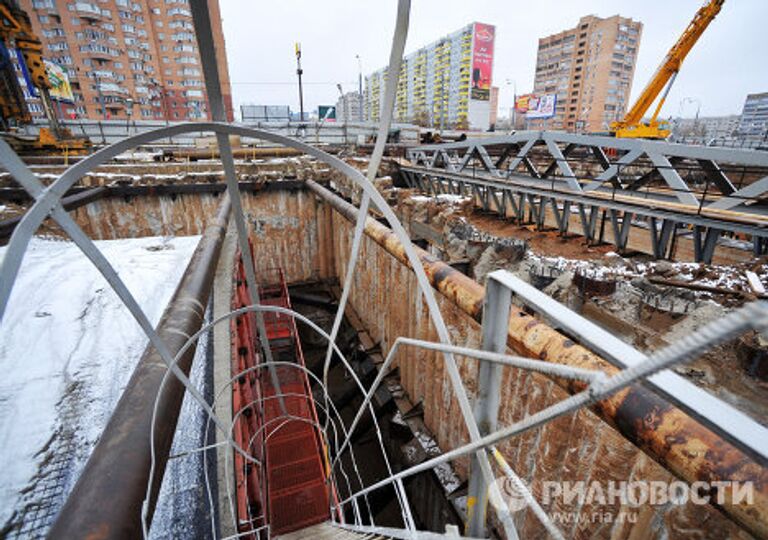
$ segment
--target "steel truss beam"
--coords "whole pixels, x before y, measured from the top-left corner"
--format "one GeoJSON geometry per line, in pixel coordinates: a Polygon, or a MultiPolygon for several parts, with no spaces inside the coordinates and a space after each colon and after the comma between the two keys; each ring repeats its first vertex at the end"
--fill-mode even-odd
{"type": "Polygon", "coordinates": [[[566,235],[569,231],[571,209],[576,209],[582,225],[582,234],[590,243],[603,241],[603,220],[609,219],[614,233],[614,244],[618,251],[626,248],[630,230],[633,225],[648,235],[656,259],[669,257],[671,244],[678,229],[687,224],[693,227],[694,256],[697,262],[711,263],[719,238],[725,232],[746,234],[760,240],[753,242],[754,254],[758,256],[766,253],[768,246],[768,220],[765,226],[699,214],[682,209],[678,211],[659,208],[650,201],[638,197],[630,201],[626,196],[620,200],[592,196],[588,193],[570,191],[563,186],[552,187],[545,182],[534,184],[522,178],[523,183],[517,183],[518,176],[505,179],[491,179],[484,176],[448,172],[420,167],[400,167],[403,177],[409,186],[429,194],[447,193],[473,196],[484,211],[497,213],[505,217],[509,215],[519,224],[534,223],[540,231],[545,225],[545,209],[549,207],[554,215],[559,233],[566,235]]]}
{"type": "Polygon", "coordinates": [[[418,147],[408,150],[407,156],[414,164],[459,174],[470,168],[494,178],[509,178],[521,174],[531,179],[550,179],[575,192],[595,191],[609,181],[618,194],[632,194],[651,184],[664,190],[663,196],[685,206],[707,209],[730,210],[750,204],[765,197],[768,187],[768,152],[682,145],[636,139],[618,139],[601,136],[535,131],[527,131],[508,136],[418,147]],[[743,187],[727,175],[735,173],[742,174],[747,167],[761,177],[743,187]],[[574,165],[592,159],[596,167],[575,169],[574,165]],[[539,169],[533,159],[545,165],[544,171],[539,169]],[[703,182],[706,186],[701,194],[698,184],[703,182]],[[622,179],[622,173],[629,178],[622,179]]]}

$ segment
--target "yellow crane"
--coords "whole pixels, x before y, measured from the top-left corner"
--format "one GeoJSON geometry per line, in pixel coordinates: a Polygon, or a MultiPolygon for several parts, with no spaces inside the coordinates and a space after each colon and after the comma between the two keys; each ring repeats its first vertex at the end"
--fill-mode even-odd
{"type": "Polygon", "coordinates": [[[624,138],[640,138],[663,139],[669,136],[670,132],[668,122],[656,120],[684,60],[695,44],[715,17],[720,11],[725,0],[710,0],[700,8],[679,39],[670,50],[650,81],[632,107],[622,120],[611,124],[611,132],[614,136],[624,138]],[[644,116],[656,100],[660,93],[661,97],[649,122],[643,123],[644,116]]]}
{"type": "Polygon", "coordinates": [[[52,84],[45,67],[42,55],[43,45],[33,31],[29,16],[19,6],[16,0],[0,0],[0,128],[9,129],[11,122],[28,125],[32,120],[10,56],[10,49],[17,48],[23,56],[17,60],[23,63],[28,71],[31,84],[38,89],[44,112],[50,124],[50,128],[41,127],[36,139],[28,139],[9,132],[0,133],[13,147],[22,152],[65,152],[69,154],[81,154],[90,150],[91,144],[88,139],[73,137],[69,130],[61,126],[56,115],[50,92],[52,84]]]}

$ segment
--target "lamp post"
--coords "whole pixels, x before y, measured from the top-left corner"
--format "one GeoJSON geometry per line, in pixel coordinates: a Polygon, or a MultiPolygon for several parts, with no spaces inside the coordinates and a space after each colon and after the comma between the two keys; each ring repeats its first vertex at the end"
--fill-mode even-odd
{"type": "Polygon", "coordinates": [[[106,120],[107,118],[107,114],[104,99],[102,92],[101,85],[101,80],[97,70],[91,72],[96,83],[96,88],[100,105],[101,105],[103,119],[106,120]]]}
{"type": "Polygon", "coordinates": [[[303,91],[302,86],[302,77],[303,71],[301,67],[301,45],[297,42],[295,45],[295,52],[297,63],[298,88],[299,92],[300,110],[300,122],[304,121],[303,91]]]}
{"type": "Polygon", "coordinates": [[[513,103],[511,115],[512,127],[511,125],[512,130],[516,130],[516,80],[506,79],[506,83],[508,86],[511,85],[513,86],[513,103]]]}
{"type": "Polygon", "coordinates": [[[694,137],[697,137],[696,131],[698,126],[698,122],[700,111],[702,104],[701,100],[697,98],[693,97],[684,97],[680,102],[680,110],[679,115],[682,120],[683,111],[685,103],[696,103],[697,105],[692,131],[694,137]]]}
{"type": "Polygon", "coordinates": [[[355,56],[358,62],[358,80],[359,102],[359,119],[361,123],[364,121],[363,114],[363,97],[362,74],[362,69],[361,58],[359,54],[355,56]]]}
{"type": "Polygon", "coordinates": [[[129,129],[130,121],[135,103],[134,99],[130,97],[124,98],[124,102],[126,109],[126,134],[129,135],[129,129]]]}
{"type": "Polygon", "coordinates": [[[342,85],[338,82],[337,86],[342,104],[343,112],[343,116],[344,122],[342,127],[343,131],[344,142],[345,146],[348,145],[348,131],[347,124],[349,120],[348,113],[348,105],[343,92],[342,85]]]}

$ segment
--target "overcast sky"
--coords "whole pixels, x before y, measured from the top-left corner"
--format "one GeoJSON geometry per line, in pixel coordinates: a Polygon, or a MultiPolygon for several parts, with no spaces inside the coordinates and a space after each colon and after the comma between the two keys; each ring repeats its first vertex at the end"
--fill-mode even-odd
{"type": "MultiPolygon", "coordinates": [[[[294,112],[299,110],[293,43],[300,40],[302,48],[305,111],[323,104],[335,104],[338,97],[337,82],[347,91],[357,88],[358,63],[355,56],[360,54],[364,75],[384,66],[388,61],[396,10],[396,0],[220,0],[236,114],[241,104],[289,105],[294,112]]],[[[500,87],[500,115],[505,116],[511,106],[514,80],[519,94],[532,91],[538,38],[576,26],[580,16],[594,14],[603,17],[619,14],[644,23],[632,93],[635,98],[704,0],[538,0],[531,2],[503,0],[413,0],[406,54],[474,21],[496,25],[493,84],[500,87]]],[[[694,116],[700,99],[702,116],[740,114],[746,94],[768,91],[768,64],[765,41],[768,30],[768,0],[729,0],[688,56],[663,110],[663,116],[694,116]]]]}

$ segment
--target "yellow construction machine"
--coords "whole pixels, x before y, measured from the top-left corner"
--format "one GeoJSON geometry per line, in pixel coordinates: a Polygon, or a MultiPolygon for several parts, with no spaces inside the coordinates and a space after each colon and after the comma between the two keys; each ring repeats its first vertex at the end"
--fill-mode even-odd
{"type": "Polygon", "coordinates": [[[19,153],[40,153],[47,152],[77,154],[87,153],[92,146],[88,138],[76,138],[65,128],[60,125],[50,94],[51,84],[42,55],[43,45],[33,31],[29,17],[18,5],[15,0],[0,0],[0,106],[2,135],[19,153]],[[32,120],[11,56],[14,48],[22,53],[17,60],[28,73],[28,80],[38,91],[50,128],[41,127],[36,138],[25,137],[9,130],[13,127],[30,124],[32,120]]]}
{"type": "Polygon", "coordinates": [[[700,8],[677,42],[672,47],[648,84],[632,107],[622,120],[611,124],[611,132],[614,136],[622,138],[636,138],[665,139],[670,135],[669,123],[657,119],[660,111],[672,86],[684,60],[695,44],[715,17],[720,11],[725,0],[709,0],[704,6],[700,8]],[[661,93],[660,99],[649,122],[644,123],[642,119],[661,93]]]}

